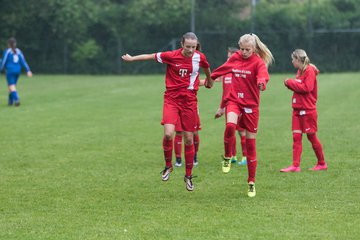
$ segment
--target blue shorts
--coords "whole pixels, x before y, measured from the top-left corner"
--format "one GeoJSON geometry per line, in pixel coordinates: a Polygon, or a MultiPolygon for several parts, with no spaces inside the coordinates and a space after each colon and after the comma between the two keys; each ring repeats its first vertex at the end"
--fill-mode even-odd
{"type": "Polygon", "coordinates": [[[7,73],[6,76],[8,85],[16,85],[20,74],[16,73],[7,73]]]}

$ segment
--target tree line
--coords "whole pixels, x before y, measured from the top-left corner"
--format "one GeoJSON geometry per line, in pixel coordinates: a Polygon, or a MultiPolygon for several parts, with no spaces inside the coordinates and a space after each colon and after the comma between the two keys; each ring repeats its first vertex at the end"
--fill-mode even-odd
{"type": "Polygon", "coordinates": [[[70,73],[113,74],[154,73],[163,71],[163,67],[158,64],[146,63],[122,64],[120,56],[126,52],[131,54],[146,53],[169,50],[179,47],[180,36],[194,27],[202,45],[202,49],[214,69],[226,60],[226,47],[236,46],[240,35],[251,32],[257,34],[273,53],[276,63],[270,70],[274,72],[292,71],[289,54],[296,48],[304,48],[313,62],[323,71],[333,72],[340,71],[357,71],[360,66],[360,60],[357,54],[360,49],[360,5],[357,0],[153,0],[1,0],[0,17],[0,45],[3,50],[7,47],[7,39],[13,35],[18,41],[18,47],[22,49],[34,73],[70,73]]]}

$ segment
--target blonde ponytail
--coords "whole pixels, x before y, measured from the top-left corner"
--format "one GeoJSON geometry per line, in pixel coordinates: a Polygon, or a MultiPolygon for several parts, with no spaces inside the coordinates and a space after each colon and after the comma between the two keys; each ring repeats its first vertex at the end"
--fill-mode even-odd
{"type": "Polygon", "coordinates": [[[310,60],[305,51],[306,50],[300,49],[295,49],[293,53],[292,52],[291,57],[300,61],[303,65],[301,71],[301,75],[303,74],[305,70],[310,64],[310,60]]]}

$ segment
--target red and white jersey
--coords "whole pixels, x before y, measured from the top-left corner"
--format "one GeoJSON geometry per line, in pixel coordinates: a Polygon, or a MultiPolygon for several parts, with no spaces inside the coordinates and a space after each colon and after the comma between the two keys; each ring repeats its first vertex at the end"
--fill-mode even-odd
{"type": "Polygon", "coordinates": [[[253,108],[257,108],[259,106],[260,96],[260,91],[258,86],[262,83],[265,90],[266,85],[269,80],[269,76],[267,68],[264,62],[258,55],[254,54],[245,60],[239,50],[231,56],[225,63],[213,71],[211,75],[211,79],[215,79],[221,76],[231,73],[233,74],[232,82],[231,86],[232,86],[228,102],[234,102],[238,104],[243,107],[253,108]]]}
{"type": "Polygon", "coordinates": [[[167,64],[166,74],[165,78],[166,82],[166,91],[177,90],[193,90],[197,91],[199,84],[199,68],[209,68],[210,66],[204,54],[196,50],[191,57],[185,57],[182,53],[182,48],[173,51],[161,52],[156,53],[155,60],[160,63],[167,64]]]}
{"type": "Polygon", "coordinates": [[[232,86],[232,81],[233,75],[231,72],[230,74],[226,74],[226,75],[222,77],[222,84],[223,88],[222,99],[220,104],[220,108],[224,108],[226,106],[226,102],[230,96],[230,94],[232,86]]]}
{"type": "Polygon", "coordinates": [[[298,110],[311,110],[316,109],[317,95],[317,80],[316,76],[319,71],[311,65],[309,65],[301,76],[301,70],[299,69],[296,75],[296,79],[290,79],[286,81],[286,85],[290,90],[294,91],[292,99],[292,105],[293,109],[298,110]]]}

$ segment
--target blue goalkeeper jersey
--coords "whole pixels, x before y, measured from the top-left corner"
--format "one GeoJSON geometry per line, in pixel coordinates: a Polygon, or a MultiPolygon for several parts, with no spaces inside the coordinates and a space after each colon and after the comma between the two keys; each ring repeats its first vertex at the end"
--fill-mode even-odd
{"type": "Polygon", "coordinates": [[[7,48],[4,52],[1,63],[0,64],[0,71],[1,71],[5,68],[7,73],[15,73],[20,74],[22,66],[23,67],[24,67],[27,73],[30,69],[20,49],[16,48],[15,51],[16,53],[13,52],[11,48],[7,48]]]}

